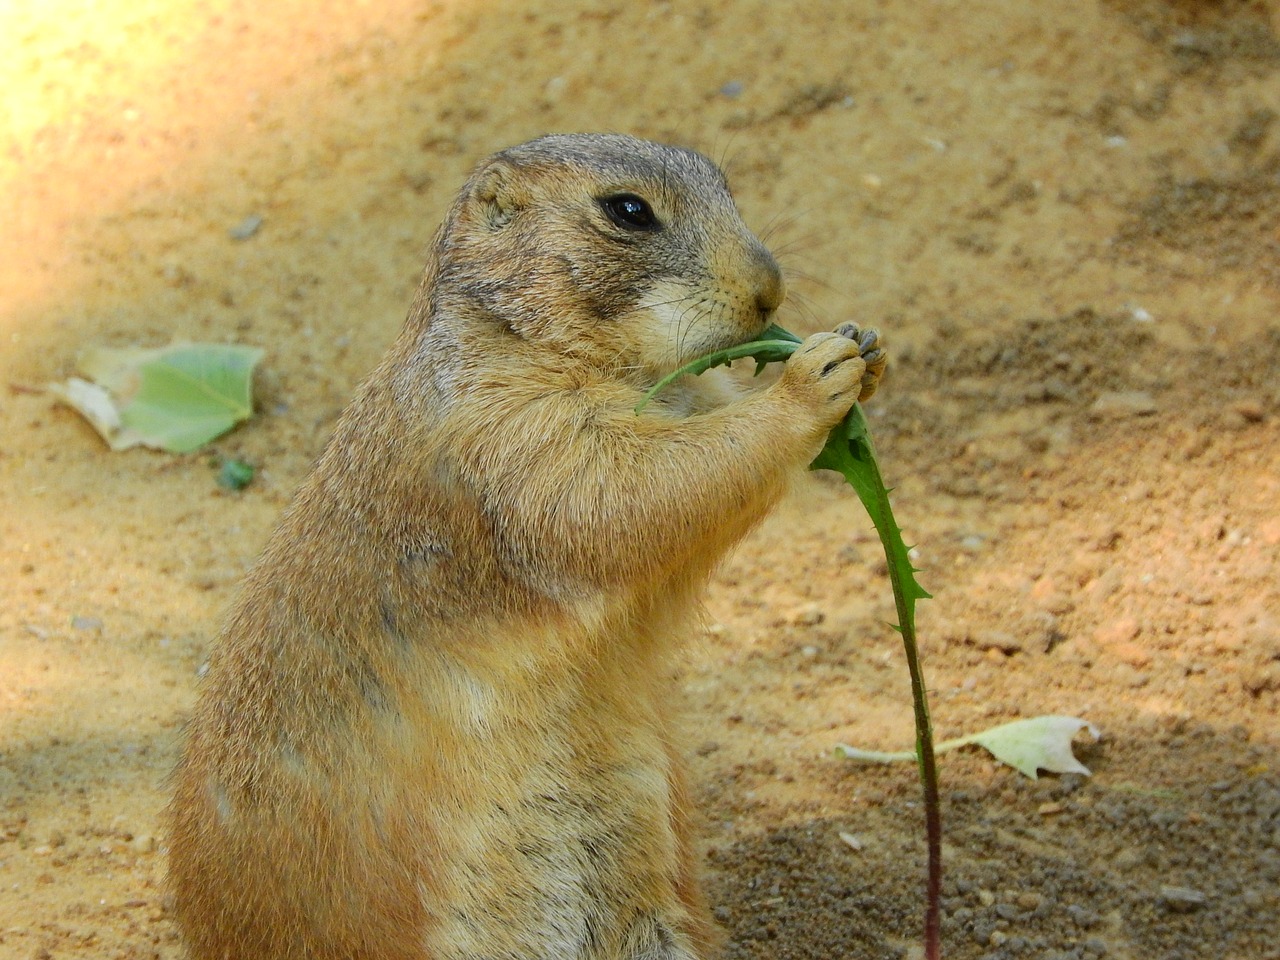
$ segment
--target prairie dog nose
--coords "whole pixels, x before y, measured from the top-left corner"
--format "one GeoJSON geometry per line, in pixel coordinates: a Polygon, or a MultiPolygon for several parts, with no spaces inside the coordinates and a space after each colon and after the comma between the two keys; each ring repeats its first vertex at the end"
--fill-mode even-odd
{"type": "Polygon", "coordinates": [[[785,283],[778,265],[771,253],[761,244],[757,242],[752,252],[752,258],[757,269],[756,294],[755,298],[758,309],[764,314],[772,313],[782,304],[786,295],[785,283]]]}

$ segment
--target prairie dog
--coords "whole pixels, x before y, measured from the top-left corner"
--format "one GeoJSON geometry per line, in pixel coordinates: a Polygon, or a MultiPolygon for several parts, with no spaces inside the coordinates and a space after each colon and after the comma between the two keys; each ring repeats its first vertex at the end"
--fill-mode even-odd
{"type": "Polygon", "coordinates": [[[785,296],[776,261],[741,221],[718,167],[701,155],[620,135],[545,136],[489,157],[468,180],[439,230],[405,328],[339,421],[334,436],[248,577],[215,646],[189,728],[169,813],[170,877],[178,922],[196,960],[706,960],[717,936],[696,884],[688,798],[671,717],[667,656],[696,613],[698,592],[718,560],[772,505],[856,399],[873,391],[884,360],[876,345],[830,332],[809,337],[770,387],[738,392],[720,372],[684,379],[636,414],[643,391],[682,362],[760,334],[785,296]]]}

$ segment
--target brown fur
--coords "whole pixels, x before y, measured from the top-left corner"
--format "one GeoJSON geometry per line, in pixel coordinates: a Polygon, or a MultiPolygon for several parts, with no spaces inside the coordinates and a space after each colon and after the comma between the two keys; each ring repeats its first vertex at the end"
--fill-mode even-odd
{"type": "Polygon", "coordinates": [[[716,562],[769,508],[863,388],[875,387],[854,341],[831,333],[809,339],[773,386],[741,396],[714,374],[680,383],[637,415],[642,390],[682,361],[759,334],[784,296],[775,261],[741,222],[717,168],[698,154],[620,137],[546,137],[489,158],[469,180],[439,233],[406,328],[354,400],[245,585],[214,650],[189,731],[170,810],[170,872],[178,920],[196,960],[692,960],[709,956],[716,935],[694,881],[689,802],[671,720],[666,656],[695,613],[697,593],[716,562]],[[604,215],[600,200],[623,191],[645,197],[663,224],[657,232],[625,230],[604,215]]]}

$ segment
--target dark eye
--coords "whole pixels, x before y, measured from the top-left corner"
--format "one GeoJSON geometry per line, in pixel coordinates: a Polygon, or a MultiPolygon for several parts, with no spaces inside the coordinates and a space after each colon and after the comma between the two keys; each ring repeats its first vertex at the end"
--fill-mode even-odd
{"type": "Polygon", "coordinates": [[[648,202],[633,194],[620,194],[604,198],[599,201],[604,212],[615,225],[626,230],[635,231],[655,231],[660,229],[660,225],[648,202]]]}

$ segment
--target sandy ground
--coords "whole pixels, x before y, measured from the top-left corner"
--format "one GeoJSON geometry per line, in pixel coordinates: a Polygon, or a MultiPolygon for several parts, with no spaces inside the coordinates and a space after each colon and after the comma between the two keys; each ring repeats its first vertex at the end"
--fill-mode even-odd
{"type": "MultiPolygon", "coordinates": [[[[490,151],[545,131],[618,130],[699,147],[727,164],[745,216],[780,253],[794,290],[782,321],[803,332],[850,319],[882,326],[892,357],[888,381],[868,411],[898,510],[934,598],[919,610],[936,727],[944,737],[1043,712],[1075,714],[1098,724],[1104,739],[1078,750],[1095,775],[1026,779],[975,751],[944,757],[946,955],[955,958],[1280,958],[1280,13],[1257,0],[723,3],[249,0],[0,3],[0,499],[0,957],[182,957],[165,905],[161,810],[179,731],[221,613],[351,392],[401,324],[431,232],[471,163],[490,151]],[[258,465],[259,479],[240,495],[217,489],[210,455],[109,454],[85,424],[38,389],[67,375],[85,345],[165,344],[175,336],[264,346],[259,417],[212,447],[258,465]],[[253,214],[264,224],[246,241],[228,232],[253,214]]],[[[707,882],[734,959],[913,956],[922,912],[923,837],[913,767],[859,768],[831,757],[835,742],[897,749],[912,739],[907,683],[878,546],[851,493],[818,475],[724,566],[709,594],[710,626],[680,669],[691,700],[698,793],[706,816],[707,882]]]]}

